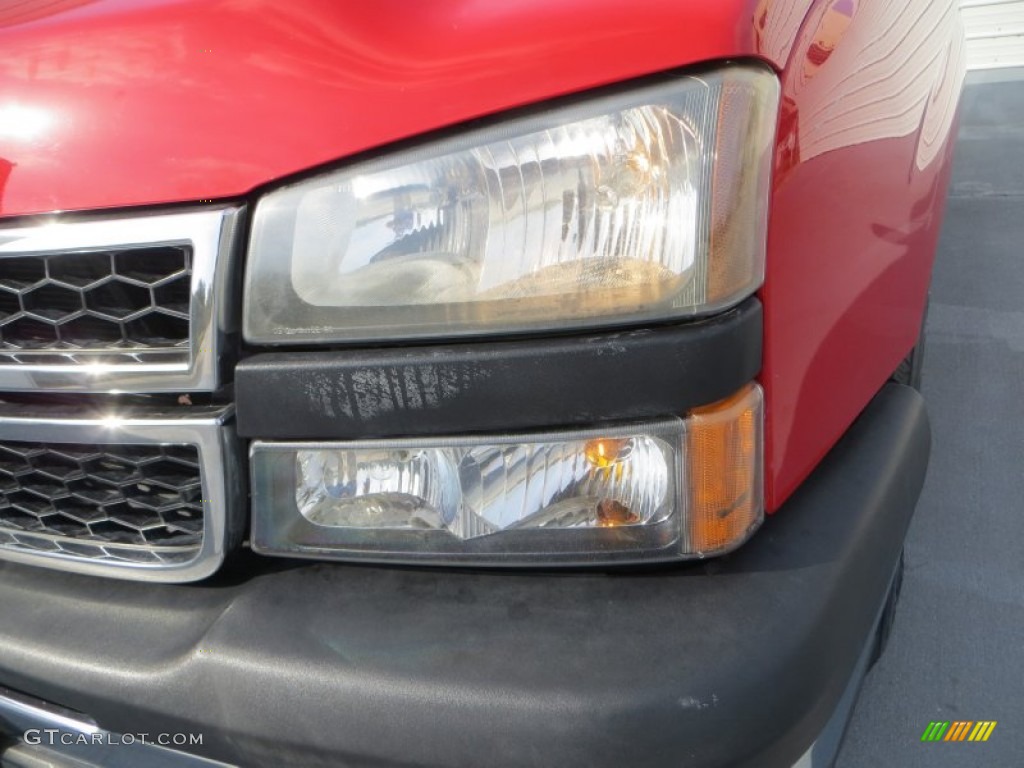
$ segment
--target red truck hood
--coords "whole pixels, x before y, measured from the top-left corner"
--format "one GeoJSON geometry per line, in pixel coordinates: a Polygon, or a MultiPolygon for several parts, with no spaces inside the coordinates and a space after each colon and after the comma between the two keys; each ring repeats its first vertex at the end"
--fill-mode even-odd
{"type": "Polygon", "coordinates": [[[776,64],[783,63],[809,0],[491,0],[382,1],[342,3],[331,0],[31,0],[0,10],[0,216],[235,197],[289,174],[432,129],[550,97],[703,60],[757,54],[776,64]]]}

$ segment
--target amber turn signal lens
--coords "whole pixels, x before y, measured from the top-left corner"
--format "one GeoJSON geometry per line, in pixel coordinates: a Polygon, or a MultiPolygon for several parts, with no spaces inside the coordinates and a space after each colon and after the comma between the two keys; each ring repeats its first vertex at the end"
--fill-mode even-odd
{"type": "Polygon", "coordinates": [[[585,456],[590,464],[599,468],[608,468],[621,459],[627,452],[632,443],[627,439],[601,438],[587,442],[585,449],[585,456]]]}
{"type": "Polygon", "coordinates": [[[691,411],[687,420],[687,462],[689,473],[690,513],[690,549],[705,555],[733,548],[748,536],[763,518],[762,478],[761,474],[762,392],[758,385],[750,384],[731,397],[691,411]]]}

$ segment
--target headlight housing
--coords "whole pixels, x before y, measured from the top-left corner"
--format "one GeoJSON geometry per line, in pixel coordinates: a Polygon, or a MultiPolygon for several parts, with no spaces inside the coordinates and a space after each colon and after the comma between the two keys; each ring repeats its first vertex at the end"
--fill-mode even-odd
{"type": "Polygon", "coordinates": [[[708,313],[727,307],[755,290],[763,278],[769,171],[779,94],[776,75],[759,65],[733,65],[574,103],[344,167],[268,193],[256,207],[247,271],[244,334],[250,342],[262,344],[333,342],[568,329],[658,320],[708,313]]]}
{"type": "Polygon", "coordinates": [[[254,442],[251,451],[253,521],[251,543],[254,550],[265,554],[322,558],[512,566],[533,564],[570,565],[674,560],[723,553],[740,545],[762,522],[763,409],[761,388],[752,383],[725,400],[691,411],[687,418],[550,433],[318,443],[254,442]]]}

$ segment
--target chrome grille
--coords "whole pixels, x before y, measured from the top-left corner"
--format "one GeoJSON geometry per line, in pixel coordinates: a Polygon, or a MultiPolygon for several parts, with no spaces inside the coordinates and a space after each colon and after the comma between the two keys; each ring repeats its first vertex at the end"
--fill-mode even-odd
{"type": "Polygon", "coordinates": [[[17,256],[0,260],[0,348],[16,351],[85,350],[187,350],[189,335],[191,248],[187,246],[161,245],[149,247],[95,252],[17,256]]]}
{"type": "Polygon", "coordinates": [[[168,582],[194,581],[214,573],[227,552],[239,544],[244,524],[242,509],[246,496],[230,406],[166,406],[79,404],[23,404],[0,401],[0,558],[85,573],[168,582]]]}
{"type": "Polygon", "coordinates": [[[203,538],[202,484],[198,451],[195,446],[137,445],[102,446],[71,443],[44,444],[21,442],[0,442],[0,546],[11,546],[56,553],[65,553],[92,559],[152,563],[183,563],[195,557],[203,538]]]}
{"type": "Polygon", "coordinates": [[[81,573],[160,582],[190,582],[210,576],[243,538],[247,495],[239,448],[232,424],[233,406],[224,403],[236,341],[236,250],[244,209],[237,206],[210,206],[103,214],[59,214],[0,221],[0,559],[81,573]]]}
{"type": "Polygon", "coordinates": [[[234,330],[234,310],[229,301],[236,288],[232,255],[241,208],[227,207],[175,212],[128,215],[38,217],[28,225],[0,226],[0,390],[19,391],[56,390],[95,393],[213,392],[222,385],[223,358],[235,347],[227,341],[234,330]]]}

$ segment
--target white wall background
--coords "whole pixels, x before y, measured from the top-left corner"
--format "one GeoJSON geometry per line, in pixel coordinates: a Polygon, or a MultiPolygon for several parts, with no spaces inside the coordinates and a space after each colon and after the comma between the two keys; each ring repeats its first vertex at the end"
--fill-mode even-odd
{"type": "Polygon", "coordinates": [[[1024,0],[961,0],[962,15],[967,42],[967,69],[989,69],[1003,67],[1024,66],[1024,0]]]}

